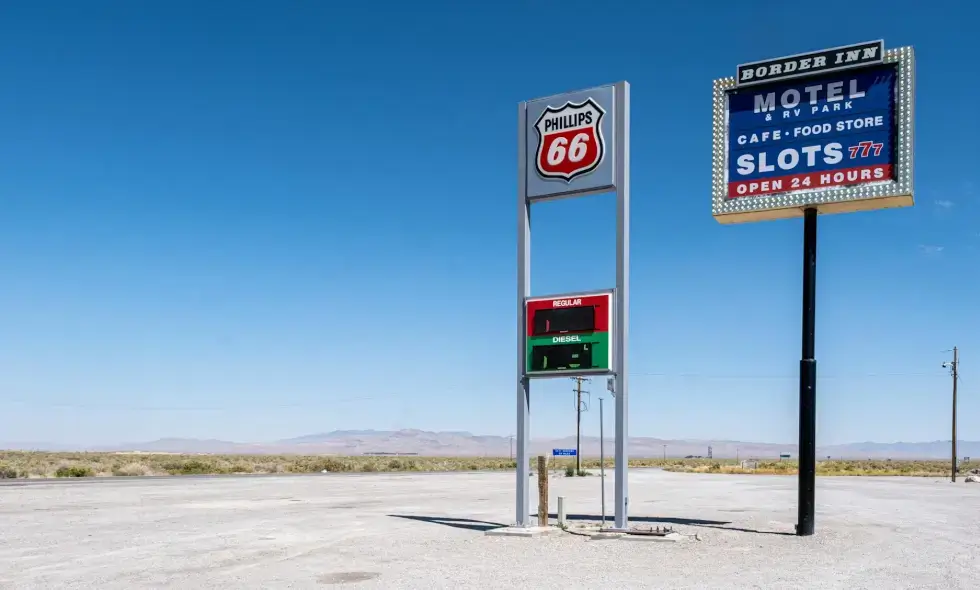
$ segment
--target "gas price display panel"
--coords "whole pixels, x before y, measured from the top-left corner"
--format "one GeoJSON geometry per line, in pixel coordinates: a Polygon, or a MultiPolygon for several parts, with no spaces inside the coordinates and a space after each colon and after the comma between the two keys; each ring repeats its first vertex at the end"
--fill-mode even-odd
{"type": "Polygon", "coordinates": [[[612,323],[612,292],[540,298],[528,298],[527,303],[527,330],[526,375],[531,376],[545,376],[608,373],[612,367],[610,330],[612,323]]]}

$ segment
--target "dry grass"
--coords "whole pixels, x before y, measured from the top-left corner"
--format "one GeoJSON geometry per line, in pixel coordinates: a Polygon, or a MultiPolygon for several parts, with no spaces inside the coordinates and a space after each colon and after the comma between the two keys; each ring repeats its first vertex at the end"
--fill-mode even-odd
{"type": "MultiPolygon", "coordinates": [[[[466,457],[367,456],[241,455],[191,455],[144,453],[73,453],[0,451],[0,478],[83,477],[218,474],[349,472],[464,471],[516,469],[516,461],[506,458],[466,457]]],[[[941,476],[949,473],[949,461],[883,461],[822,461],[817,463],[817,475],[869,476],[874,475],[941,476]]],[[[759,461],[755,470],[744,470],[735,460],[638,458],[629,460],[632,467],[659,467],[676,472],[713,473],[797,474],[796,461],[759,461]]],[[[551,469],[560,472],[570,470],[574,475],[574,459],[562,459],[549,461],[551,469]]],[[[600,467],[598,459],[582,458],[582,469],[594,469],[600,467]]],[[[961,466],[962,471],[980,467],[979,462],[961,466]]],[[[607,469],[613,467],[613,460],[606,460],[607,469]]]]}
{"type": "MultiPolygon", "coordinates": [[[[919,460],[828,460],[816,462],[816,474],[822,476],[898,476],[931,477],[948,475],[950,471],[950,461],[919,460]]],[[[794,475],[798,473],[798,463],[794,461],[758,461],[755,469],[744,469],[735,461],[700,459],[702,460],[668,460],[663,467],[666,471],[696,473],[794,475]]],[[[980,462],[973,461],[959,466],[960,473],[964,473],[972,469],[980,468],[980,462]]]]}
{"type": "Polygon", "coordinates": [[[52,477],[119,476],[276,473],[354,472],[431,471],[504,470],[516,468],[516,463],[506,458],[445,458],[402,456],[352,456],[254,455],[192,455],[141,453],[72,453],[0,451],[0,478],[9,477],[29,478],[52,477]]]}

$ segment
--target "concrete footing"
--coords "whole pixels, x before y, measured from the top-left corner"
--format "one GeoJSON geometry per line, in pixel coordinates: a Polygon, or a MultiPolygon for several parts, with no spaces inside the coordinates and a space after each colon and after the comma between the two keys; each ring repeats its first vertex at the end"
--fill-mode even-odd
{"type": "Polygon", "coordinates": [[[561,531],[560,529],[548,526],[544,527],[535,526],[531,527],[508,527],[492,529],[485,532],[486,536],[530,537],[536,537],[554,534],[561,531]]]}

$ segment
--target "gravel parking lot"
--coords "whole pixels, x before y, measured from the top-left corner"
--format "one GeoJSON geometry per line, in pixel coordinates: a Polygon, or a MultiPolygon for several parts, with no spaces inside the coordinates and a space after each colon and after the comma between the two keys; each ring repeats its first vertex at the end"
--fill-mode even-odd
{"type": "MultiPolygon", "coordinates": [[[[934,479],[864,478],[818,478],[816,535],[805,539],[792,536],[796,515],[795,477],[675,474],[654,470],[633,470],[630,475],[631,524],[670,525],[701,540],[676,543],[594,540],[567,534],[535,539],[487,537],[484,530],[513,520],[514,473],[316,475],[312,476],[116,479],[0,485],[0,588],[413,588],[809,588],[973,588],[980,569],[980,486],[934,479]]],[[[599,477],[551,479],[551,507],[561,494],[573,518],[599,515],[599,477]]],[[[612,473],[606,483],[611,509],[612,473]]]]}

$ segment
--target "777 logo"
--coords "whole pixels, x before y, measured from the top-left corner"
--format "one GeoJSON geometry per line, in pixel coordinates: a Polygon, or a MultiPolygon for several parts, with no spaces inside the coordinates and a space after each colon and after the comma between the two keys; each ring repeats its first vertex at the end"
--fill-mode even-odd
{"type": "Polygon", "coordinates": [[[849,147],[849,153],[851,159],[868,157],[870,153],[877,157],[881,152],[883,147],[883,143],[876,143],[869,141],[862,141],[856,145],[849,147]]]}

